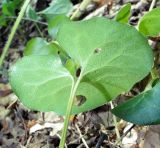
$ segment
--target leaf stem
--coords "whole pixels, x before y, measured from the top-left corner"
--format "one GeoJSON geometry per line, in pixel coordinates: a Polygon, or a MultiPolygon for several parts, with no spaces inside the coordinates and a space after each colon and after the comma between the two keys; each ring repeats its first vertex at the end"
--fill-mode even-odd
{"type": "Polygon", "coordinates": [[[92,0],[83,0],[79,7],[73,14],[70,19],[72,20],[76,19],[81,16],[81,15],[84,11],[88,5],[90,3],[91,3],[92,0]]]}
{"type": "Polygon", "coordinates": [[[8,50],[10,46],[16,31],[22,19],[26,9],[30,1],[31,0],[26,0],[23,5],[17,18],[11,30],[11,33],[10,33],[7,41],[4,47],[2,54],[0,58],[0,68],[2,65],[8,50]]]}
{"type": "Polygon", "coordinates": [[[42,32],[37,23],[34,23],[37,30],[42,38],[44,39],[43,33],[42,32]]]}
{"type": "MultiPolygon", "coordinates": [[[[117,120],[115,115],[113,115],[113,121],[115,126],[115,130],[117,138],[117,142],[118,141],[121,139],[120,135],[117,124],[117,120]]],[[[110,103],[111,107],[112,110],[114,107],[113,102],[112,104],[112,100],[110,103]]],[[[121,144],[121,143],[120,142],[120,144],[121,144]]]]}
{"type": "Polygon", "coordinates": [[[75,95],[79,84],[82,76],[82,71],[76,82],[75,84],[73,79],[72,89],[71,87],[71,92],[69,100],[67,107],[66,114],[65,118],[64,125],[61,137],[62,137],[61,141],[60,142],[59,148],[64,148],[66,139],[67,132],[69,123],[70,116],[71,114],[72,108],[74,101],[75,95]]]}
{"type": "MultiPolygon", "coordinates": [[[[24,17],[23,16],[22,20],[29,21],[41,24],[47,26],[49,25],[45,22],[40,21],[28,18],[24,17]]],[[[5,17],[5,19],[17,19],[17,17],[16,16],[13,16],[9,17],[5,17]]]]}

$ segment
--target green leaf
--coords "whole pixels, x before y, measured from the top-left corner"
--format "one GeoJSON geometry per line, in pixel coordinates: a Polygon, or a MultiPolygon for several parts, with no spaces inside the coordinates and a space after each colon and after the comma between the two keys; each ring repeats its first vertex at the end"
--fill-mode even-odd
{"type": "Polygon", "coordinates": [[[7,25],[4,15],[1,15],[0,18],[0,26],[6,26],[7,25]]]}
{"type": "Polygon", "coordinates": [[[28,42],[25,48],[24,49],[24,56],[35,55],[57,55],[55,54],[59,53],[59,55],[64,66],[69,57],[68,56],[61,48],[58,44],[57,42],[51,42],[49,43],[42,38],[38,37],[35,38],[34,38],[28,41],[28,42]]]}
{"type": "Polygon", "coordinates": [[[142,93],[139,95],[129,100],[124,103],[119,105],[111,111],[115,114],[115,115],[127,121],[137,124],[142,125],[146,125],[159,124],[160,122],[160,108],[159,110],[160,102],[160,82],[158,82],[152,89],[142,93]]]}
{"type": "Polygon", "coordinates": [[[18,10],[22,2],[22,0],[14,0],[12,1],[3,1],[2,6],[2,11],[3,15],[11,16],[15,16],[16,15],[15,12],[17,8],[18,10]]]}
{"type": "Polygon", "coordinates": [[[59,49],[58,47],[59,46],[54,43],[49,43],[42,39],[43,38],[36,37],[38,38],[34,38],[29,41],[28,42],[25,49],[24,50],[24,54],[25,56],[32,55],[55,55],[55,53],[57,53],[59,49]]]}
{"type": "Polygon", "coordinates": [[[56,15],[63,14],[67,14],[71,9],[73,5],[72,4],[70,1],[71,0],[53,0],[50,4],[50,6],[44,10],[40,12],[39,13],[39,14],[43,14],[48,15],[51,17],[55,16],[56,15]]]}
{"type": "Polygon", "coordinates": [[[2,12],[4,15],[11,16],[15,15],[15,7],[13,3],[11,1],[10,3],[6,4],[8,3],[4,3],[2,7],[2,12]]]}
{"type": "Polygon", "coordinates": [[[11,85],[20,99],[22,100],[24,104],[33,109],[47,111],[55,111],[60,114],[64,114],[67,106],[71,88],[73,80],[78,86],[76,93],[76,96],[82,96],[82,98],[86,98],[86,100],[82,105],[78,106],[74,104],[73,106],[72,113],[75,114],[93,109],[104,104],[113,99],[122,92],[129,91],[134,84],[145,77],[149,72],[153,64],[153,58],[152,51],[148,44],[147,40],[134,28],[124,24],[102,18],[93,18],[95,19],[77,22],[66,22],[61,25],[57,35],[57,40],[62,49],[68,54],[74,64],[72,64],[70,70],[65,69],[62,65],[60,66],[63,70],[57,69],[57,62],[51,60],[48,56],[41,63],[41,57],[37,58],[28,56],[16,63],[11,71],[10,76],[11,85]],[[63,79],[58,79],[61,74],[67,75],[67,77],[63,77],[63,79]],[[52,75],[58,78],[52,82],[52,75]],[[48,72],[46,69],[53,71],[53,73],[48,72]],[[72,67],[77,66],[75,71],[72,67]],[[76,81],[80,79],[80,83],[76,81]],[[51,63],[47,65],[44,63],[51,63]]]}
{"type": "Polygon", "coordinates": [[[116,16],[115,20],[122,23],[128,23],[129,18],[131,14],[131,4],[129,3],[125,5],[121,8],[116,16]]]}
{"type": "Polygon", "coordinates": [[[67,16],[63,15],[58,15],[54,17],[52,17],[52,18],[48,20],[48,31],[50,35],[54,40],[56,36],[60,25],[65,22],[70,20],[67,16]]]}
{"type": "Polygon", "coordinates": [[[160,16],[160,8],[156,8],[151,11],[147,13],[141,18],[139,23],[138,28],[140,32],[147,36],[159,36],[160,34],[160,18],[159,20],[160,16]]]}
{"type": "Polygon", "coordinates": [[[36,14],[36,12],[32,7],[31,5],[28,5],[26,12],[27,19],[28,18],[34,20],[39,20],[40,17],[36,14]]]}
{"type": "Polygon", "coordinates": [[[146,76],[149,72],[153,64],[153,57],[152,52],[148,44],[146,39],[142,36],[132,27],[102,18],[95,18],[87,21],[77,22],[67,22],[60,28],[57,36],[57,40],[61,46],[67,53],[75,62],[80,67],[83,76],[82,80],[84,87],[78,88],[78,95],[82,95],[87,96],[87,101],[74,112],[77,112],[89,110],[104,104],[114,98],[120,93],[129,91],[134,84],[146,76]],[[94,92],[101,93],[101,97],[97,97],[94,92]],[[89,92],[89,87],[94,87],[94,89],[92,88],[89,92]],[[74,35],[72,38],[72,34],[74,35]],[[90,95],[93,94],[93,96],[90,95]]]}
{"type": "Polygon", "coordinates": [[[53,110],[61,114],[66,107],[65,101],[66,102],[67,102],[69,98],[70,91],[72,83],[72,78],[70,74],[63,66],[59,57],[57,56],[48,56],[46,55],[42,56],[30,55],[32,56],[27,56],[17,62],[15,66],[12,67],[11,74],[10,84],[11,84],[14,91],[21,100],[23,104],[32,109],[44,111],[53,111],[53,110]]]}

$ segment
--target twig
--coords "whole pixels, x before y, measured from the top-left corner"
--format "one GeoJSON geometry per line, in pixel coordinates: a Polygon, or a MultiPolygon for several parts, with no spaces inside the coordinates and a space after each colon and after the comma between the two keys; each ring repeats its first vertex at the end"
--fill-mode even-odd
{"type": "Polygon", "coordinates": [[[8,109],[9,109],[19,100],[17,99],[13,101],[7,108],[8,109]]]}
{"type": "MultiPolygon", "coordinates": [[[[117,120],[115,115],[113,115],[113,119],[115,127],[116,137],[117,135],[117,141],[120,139],[120,135],[117,124],[117,120]]],[[[111,109],[115,108],[114,107],[112,101],[111,103],[110,101],[111,109]]]]}
{"type": "Polygon", "coordinates": [[[4,47],[2,54],[0,58],[0,68],[2,65],[4,60],[10,46],[14,36],[19,25],[24,15],[26,9],[30,1],[31,0],[25,0],[25,1],[17,18],[11,30],[11,33],[10,33],[7,41],[4,47]]]}
{"type": "Polygon", "coordinates": [[[42,38],[44,38],[43,34],[39,27],[37,23],[34,23],[37,30],[42,38]]]}
{"type": "Polygon", "coordinates": [[[97,9],[85,17],[84,20],[87,20],[92,18],[96,16],[102,16],[103,13],[107,7],[107,5],[103,5],[103,6],[97,9]]]}
{"type": "Polygon", "coordinates": [[[28,133],[27,132],[28,130],[26,124],[20,111],[18,107],[17,106],[16,104],[16,108],[17,114],[21,120],[25,131],[25,137],[27,137],[28,133]]]}
{"type": "Polygon", "coordinates": [[[150,12],[154,7],[155,5],[157,0],[152,0],[149,10],[150,12]]]}
{"type": "Polygon", "coordinates": [[[135,124],[133,124],[121,137],[121,141],[133,128],[137,125],[135,124]]]}
{"type": "Polygon", "coordinates": [[[75,143],[79,143],[77,142],[82,138],[80,137],[79,137],[75,139],[74,140],[69,142],[68,145],[71,145],[75,143]]]}
{"type": "Polygon", "coordinates": [[[88,5],[89,4],[90,4],[92,0],[83,0],[79,7],[73,14],[70,19],[73,20],[79,18],[81,15],[85,10],[88,5]]]}
{"type": "MultiPolygon", "coordinates": [[[[37,23],[48,26],[48,24],[44,22],[32,19],[23,17],[22,20],[29,21],[37,23]]],[[[4,17],[7,19],[17,19],[17,17],[16,16],[13,16],[9,17],[4,17]]]]}
{"type": "Polygon", "coordinates": [[[82,139],[82,141],[85,147],[88,148],[89,148],[89,147],[86,142],[85,139],[84,139],[82,134],[77,124],[75,124],[75,128],[76,127],[81,139],[82,139]]]}
{"type": "Polygon", "coordinates": [[[99,139],[96,145],[96,148],[100,148],[103,142],[107,137],[107,136],[108,135],[103,132],[102,131],[99,139]]]}
{"type": "Polygon", "coordinates": [[[25,146],[25,148],[28,148],[31,140],[32,140],[32,135],[30,135],[25,146]]]}
{"type": "Polygon", "coordinates": [[[121,137],[116,143],[116,145],[119,144],[124,137],[137,125],[135,124],[133,124],[121,137]]]}
{"type": "Polygon", "coordinates": [[[41,118],[42,116],[42,121],[45,122],[45,113],[44,112],[40,112],[41,118]]]}

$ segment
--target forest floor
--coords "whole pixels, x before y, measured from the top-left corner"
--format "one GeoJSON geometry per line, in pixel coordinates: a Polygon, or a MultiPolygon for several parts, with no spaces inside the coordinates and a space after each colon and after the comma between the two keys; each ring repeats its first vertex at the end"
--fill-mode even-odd
{"type": "MultiPolygon", "coordinates": [[[[15,36],[4,63],[4,67],[0,76],[0,148],[51,148],[58,147],[60,141],[64,118],[52,112],[43,113],[29,110],[21,104],[16,95],[13,93],[9,84],[8,75],[7,71],[17,59],[23,56],[23,49],[27,41],[33,37],[40,35],[36,28],[34,23],[29,21],[23,20],[15,36]]],[[[110,103],[91,111],[74,116],[70,120],[71,122],[68,131],[66,144],[68,148],[83,148],[87,147],[86,144],[91,148],[116,148],[120,147],[125,148],[158,148],[160,144],[160,126],[139,126],[117,119],[117,124],[121,139],[117,139],[115,129],[115,125],[113,121],[113,116],[110,112],[110,103]]],[[[86,19],[95,16],[104,16],[109,18],[113,18],[120,8],[126,3],[130,2],[132,5],[132,13],[129,24],[136,26],[140,17],[149,10],[151,4],[151,0],[121,0],[117,1],[111,0],[95,0],[96,5],[90,11],[90,6],[84,15],[82,15],[80,19],[86,19]]],[[[116,105],[133,96],[134,96],[143,90],[144,81],[139,82],[141,83],[136,84],[132,90],[129,93],[118,96],[113,105],[116,105]]],[[[11,19],[8,23],[8,27],[0,27],[0,51],[1,53],[11,28],[15,20],[11,19]]],[[[43,24],[39,24],[39,27],[43,32],[47,37],[47,29],[43,24]]],[[[43,1],[45,0],[39,2],[39,7],[47,5],[51,1],[43,1]]],[[[160,7],[160,1],[156,3],[155,7],[160,7]]],[[[74,1],[76,8],[79,4],[74,1]]]]}

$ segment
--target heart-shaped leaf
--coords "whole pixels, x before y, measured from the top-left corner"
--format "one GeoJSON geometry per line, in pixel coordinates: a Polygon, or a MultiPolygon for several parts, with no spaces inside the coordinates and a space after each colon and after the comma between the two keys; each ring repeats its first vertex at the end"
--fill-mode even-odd
{"type": "Polygon", "coordinates": [[[137,124],[142,125],[146,125],[159,124],[160,122],[160,108],[159,110],[160,103],[160,82],[158,82],[152,89],[145,92],[139,95],[124,103],[119,105],[111,111],[115,114],[115,115],[127,121],[137,124]]]}
{"type": "Polygon", "coordinates": [[[73,106],[72,113],[78,113],[89,110],[104,104],[114,98],[122,92],[130,90],[133,85],[147,75],[152,67],[153,61],[152,51],[148,44],[147,40],[135,29],[127,25],[119,23],[115,21],[111,21],[104,18],[94,18],[94,19],[78,22],[66,22],[60,26],[57,36],[57,40],[62,49],[68,54],[72,61],[72,65],[76,65],[76,69],[74,73],[74,68],[71,68],[71,74],[64,68],[62,64],[57,64],[58,58],[50,58],[47,56],[34,57],[36,56],[25,57],[16,64],[11,71],[10,76],[11,84],[16,93],[23,102],[24,104],[33,109],[47,111],[55,111],[61,114],[65,113],[68,102],[70,91],[77,87],[77,90],[75,94],[75,99],[84,98],[80,106],[76,106],[77,102],[73,106]]]}
{"type": "Polygon", "coordinates": [[[11,71],[11,77],[10,82],[14,91],[21,100],[23,104],[32,109],[43,111],[56,111],[60,113],[65,109],[62,108],[66,108],[66,103],[65,105],[64,101],[68,101],[70,93],[71,86],[72,84],[72,77],[68,71],[63,66],[59,57],[57,56],[43,56],[30,55],[32,56],[27,56],[17,62],[15,66],[14,65],[11,71]],[[66,99],[68,100],[63,100],[66,99]]]}
{"type": "Polygon", "coordinates": [[[81,86],[83,83],[83,87],[79,86],[77,95],[82,95],[86,96],[87,100],[83,105],[78,107],[76,113],[87,110],[92,109],[105,103],[114,98],[119,94],[126,91],[129,91],[133,85],[144,77],[150,70],[152,66],[153,62],[153,58],[151,50],[146,40],[132,27],[102,18],[97,18],[82,22],[69,22],[64,24],[60,29],[57,36],[57,40],[61,46],[76,63],[81,67],[81,71],[83,76],[81,86]],[[100,92],[103,96],[96,96],[91,92],[100,92]],[[71,37],[71,33],[74,33],[74,38],[71,37]],[[73,42],[68,42],[70,38],[73,42]],[[137,62],[140,64],[137,66],[137,62]],[[144,56],[142,60],[142,55],[144,56]]]}
{"type": "Polygon", "coordinates": [[[160,8],[156,8],[151,11],[147,13],[141,18],[139,23],[138,28],[140,32],[147,36],[152,36],[150,37],[159,36],[160,34],[160,18],[159,20],[160,16],[160,8]]]}

